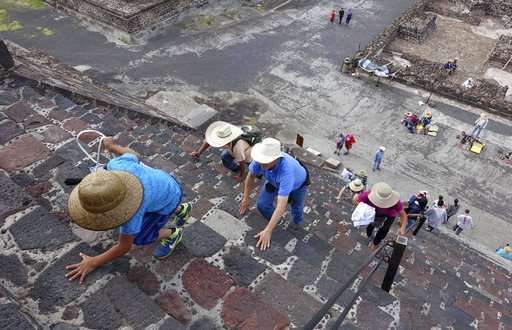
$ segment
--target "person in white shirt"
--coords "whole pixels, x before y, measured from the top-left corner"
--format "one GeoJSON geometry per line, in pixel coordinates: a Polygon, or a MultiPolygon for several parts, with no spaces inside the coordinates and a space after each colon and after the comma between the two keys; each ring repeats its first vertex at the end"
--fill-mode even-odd
{"type": "Polygon", "coordinates": [[[453,227],[453,232],[454,230],[456,235],[460,235],[460,234],[463,230],[473,228],[473,224],[472,217],[468,214],[470,214],[470,209],[465,209],[464,214],[457,216],[458,220],[457,224],[453,227]]]}
{"type": "Polygon", "coordinates": [[[471,136],[476,139],[479,138],[480,135],[483,130],[484,129],[485,129],[488,123],[488,121],[487,117],[485,113],[482,113],[480,117],[475,122],[471,136]]]}

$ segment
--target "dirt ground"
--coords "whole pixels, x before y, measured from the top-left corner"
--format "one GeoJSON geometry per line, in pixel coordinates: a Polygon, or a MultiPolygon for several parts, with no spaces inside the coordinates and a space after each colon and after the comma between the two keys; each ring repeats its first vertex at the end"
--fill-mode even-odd
{"type": "Polygon", "coordinates": [[[400,39],[396,39],[388,48],[393,51],[419,56],[428,60],[444,63],[458,57],[458,71],[449,77],[454,80],[458,83],[461,83],[469,77],[475,78],[483,78],[484,74],[487,69],[487,60],[489,55],[496,43],[494,39],[475,33],[471,25],[465,23],[459,20],[438,15],[437,18],[437,29],[421,44],[410,41],[400,39]]]}

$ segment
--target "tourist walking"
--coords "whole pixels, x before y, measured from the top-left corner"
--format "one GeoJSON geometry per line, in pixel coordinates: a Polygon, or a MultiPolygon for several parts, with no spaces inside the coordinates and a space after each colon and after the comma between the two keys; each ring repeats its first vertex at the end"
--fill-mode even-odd
{"type": "Polygon", "coordinates": [[[240,204],[240,213],[243,214],[248,210],[251,192],[256,178],[261,176],[266,180],[258,198],[257,207],[262,216],[269,221],[265,228],[255,236],[258,240],[256,247],[265,250],[270,247],[271,236],[273,231],[285,212],[288,204],[290,204],[293,223],[289,223],[293,227],[299,227],[303,224],[305,199],[306,199],[309,182],[309,175],[307,170],[299,161],[288,154],[281,151],[281,143],[277,140],[273,138],[266,138],[262,142],[255,145],[252,150],[251,155],[253,160],[249,166],[249,172],[245,181],[242,200],[240,204]],[[277,197],[277,205],[274,203],[277,197]]]}
{"type": "Polygon", "coordinates": [[[380,166],[384,156],[384,153],[386,149],[384,146],[380,146],[376,153],[375,154],[373,162],[372,171],[379,170],[381,170],[380,166]]]}
{"type": "Polygon", "coordinates": [[[341,150],[343,147],[345,140],[345,136],[342,134],[344,133],[339,133],[339,134],[336,138],[336,148],[334,152],[334,154],[340,155],[341,150]]]}
{"type": "Polygon", "coordinates": [[[482,113],[479,118],[475,121],[472,133],[471,134],[472,137],[476,139],[478,139],[481,133],[486,127],[488,123],[488,119],[486,114],[484,113],[482,113]]]}
{"type": "Polygon", "coordinates": [[[442,198],[437,201],[437,206],[435,207],[430,208],[425,214],[425,215],[427,219],[427,231],[431,232],[435,229],[441,224],[446,222],[447,216],[446,210],[444,206],[444,202],[442,198]]]}
{"type": "Polygon", "coordinates": [[[380,182],[372,186],[371,190],[363,192],[354,196],[354,204],[365,203],[374,208],[375,208],[375,221],[367,226],[366,231],[368,238],[371,237],[375,228],[379,228],[374,238],[372,243],[370,243],[370,249],[374,250],[387,235],[395,219],[399,216],[401,221],[400,234],[405,236],[406,232],[407,218],[399,193],[395,191],[386,183],[380,182]]]}
{"type": "Polygon", "coordinates": [[[96,256],[90,256],[80,253],[82,261],[65,267],[69,271],[66,275],[70,280],[79,279],[81,284],[88,274],[97,268],[118,258],[129,252],[133,245],[146,245],[160,241],[153,254],[157,258],[165,258],[171,254],[182,239],[182,228],[188,221],[191,209],[191,203],[181,203],[183,192],[181,186],[173,176],[161,170],[155,169],[141,163],[138,154],[130,148],[120,146],[114,143],[110,137],[104,140],[105,149],[118,156],[107,163],[106,170],[100,169],[86,176],[71,192],[68,203],[69,214],[74,223],[86,229],[96,231],[105,231],[119,227],[119,237],[116,244],[106,251],[96,256]],[[171,222],[171,228],[164,228],[174,213],[171,222]]]}
{"type": "Polygon", "coordinates": [[[349,8],[347,13],[346,20],[346,24],[348,25],[352,18],[352,8],[349,8]]]}
{"type": "Polygon", "coordinates": [[[331,23],[334,23],[336,16],[336,11],[334,8],[331,13],[330,20],[331,23]]]}
{"type": "Polygon", "coordinates": [[[339,24],[341,25],[343,20],[344,14],[344,8],[341,8],[338,13],[339,19],[339,24]]]}
{"type": "Polygon", "coordinates": [[[459,210],[460,207],[458,199],[454,199],[454,202],[448,206],[446,211],[447,213],[447,222],[449,222],[450,217],[451,217],[457,214],[459,210]]]}
{"type": "Polygon", "coordinates": [[[463,214],[459,215],[457,224],[453,227],[453,231],[454,231],[456,235],[460,235],[460,233],[464,230],[468,229],[473,228],[473,223],[472,218],[470,215],[470,210],[466,209],[463,214]]]}
{"type": "Polygon", "coordinates": [[[345,146],[346,150],[344,153],[344,155],[347,155],[352,147],[356,142],[355,137],[353,133],[350,133],[345,136],[345,146]]]}

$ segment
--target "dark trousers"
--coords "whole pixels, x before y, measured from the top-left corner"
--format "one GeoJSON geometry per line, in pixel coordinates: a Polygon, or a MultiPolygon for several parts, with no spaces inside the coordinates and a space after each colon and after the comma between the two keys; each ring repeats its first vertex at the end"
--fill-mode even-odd
{"type": "Polygon", "coordinates": [[[463,228],[462,228],[457,225],[456,224],[453,228],[453,232],[454,230],[456,235],[460,235],[460,234],[463,230],[463,228]]]}
{"type": "MultiPolygon", "coordinates": [[[[381,223],[383,224],[382,225],[377,232],[373,242],[374,245],[378,245],[387,235],[395,218],[385,217],[376,217],[376,219],[377,223],[381,223]],[[383,223],[382,223],[382,219],[383,219],[383,223]]],[[[375,228],[375,222],[370,224],[369,224],[366,229],[367,235],[370,238],[375,228]]]]}

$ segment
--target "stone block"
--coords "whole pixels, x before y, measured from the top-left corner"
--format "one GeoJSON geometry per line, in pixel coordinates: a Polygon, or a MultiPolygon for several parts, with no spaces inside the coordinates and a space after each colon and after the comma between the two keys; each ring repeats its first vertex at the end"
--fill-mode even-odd
{"type": "Polygon", "coordinates": [[[84,115],[80,118],[80,119],[90,124],[98,124],[102,121],[101,118],[96,115],[92,113],[88,113],[84,115]]]}
{"type": "MultiPolygon", "coordinates": [[[[128,272],[129,265],[127,258],[120,258],[109,264],[103,266],[90,273],[82,285],[76,281],[69,281],[65,276],[67,271],[65,266],[77,263],[81,261],[80,252],[89,256],[99,255],[102,251],[90,247],[83,242],[75,247],[58,259],[51,265],[38,277],[29,293],[30,297],[38,302],[40,312],[44,314],[55,311],[58,307],[66,305],[77,298],[86,291],[89,286],[93,285],[106,274],[119,272],[124,274],[128,272]]],[[[97,308],[100,309],[108,308],[108,304],[97,302],[97,308]]],[[[126,295],[124,292],[120,297],[120,301],[124,303],[126,295]]],[[[134,297],[129,301],[136,302],[138,297],[134,297]]]]}
{"type": "Polygon", "coordinates": [[[196,259],[188,266],[183,275],[183,285],[194,301],[202,307],[206,309],[212,309],[217,304],[218,300],[224,296],[230,287],[234,285],[234,282],[232,278],[224,272],[209,264],[204,259],[196,259]]]}
{"type": "Polygon", "coordinates": [[[35,113],[31,108],[31,105],[25,102],[19,102],[14,104],[7,108],[4,112],[8,117],[16,122],[20,123],[24,121],[26,118],[35,113]]]}
{"type": "Polygon", "coordinates": [[[296,326],[300,328],[306,324],[317,310],[321,307],[321,304],[305,293],[302,289],[297,287],[283,279],[282,277],[272,272],[264,278],[260,284],[256,287],[255,292],[258,298],[265,302],[269,302],[273,307],[289,317],[291,321],[296,326]]]}
{"type": "Polygon", "coordinates": [[[23,129],[22,129],[14,122],[10,120],[4,120],[0,122],[0,144],[3,144],[7,142],[13,138],[23,133],[23,129]]]}
{"type": "Polygon", "coordinates": [[[266,266],[253,258],[251,256],[250,250],[246,249],[244,250],[234,246],[229,249],[229,252],[223,255],[225,270],[236,280],[237,284],[248,287],[259,275],[265,271],[266,266]]]}
{"type": "Polygon", "coordinates": [[[160,284],[158,278],[150,271],[146,268],[142,266],[133,266],[129,271],[127,276],[128,280],[138,286],[140,290],[147,294],[151,296],[157,294],[160,288],[160,284]]]}
{"type": "Polygon", "coordinates": [[[54,125],[50,125],[45,131],[41,133],[43,137],[43,141],[49,143],[58,143],[68,139],[71,138],[71,134],[59,127],[54,125]]]}
{"type": "Polygon", "coordinates": [[[31,199],[29,195],[25,193],[23,189],[15,183],[4,173],[0,171],[0,187],[2,187],[0,190],[0,226],[2,225],[6,217],[26,207],[31,203],[31,199]]]}
{"type": "Polygon", "coordinates": [[[314,155],[314,156],[318,156],[317,157],[321,155],[321,152],[318,151],[312,148],[308,147],[307,149],[306,147],[306,151],[307,151],[314,155]]]}
{"type": "Polygon", "coordinates": [[[9,330],[32,329],[37,328],[30,322],[28,317],[20,310],[19,306],[12,303],[8,303],[4,304],[0,304],[0,329],[9,330]]]}
{"type": "Polygon", "coordinates": [[[0,105],[4,105],[3,106],[7,105],[11,105],[17,101],[18,99],[17,94],[16,96],[15,92],[8,90],[2,90],[4,91],[0,91],[0,105]]]}
{"type": "Polygon", "coordinates": [[[264,303],[248,290],[244,288],[237,288],[225,298],[222,310],[221,315],[225,325],[230,329],[242,329],[247,330],[251,329],[255,330],[264,329],[286,329],[289,324],[288,317],[275,309],[269,305],[264,303]]]}
{"type": "Polygon", "coordinates": [[[223,329],[223,327],[219,325],[213,320],[209,318],[205,317],[202,317],[194,322],[190,325],[189,330],[218,330],[223,329]]]}
{"type": "Polygon", "coordinates": [[[47,98],[43,98],[43,99],[37,101],[37,106],[42,109],[51,109],[55,107],[56,105],[53,101],[47,98]]]}
{"type": "Polygon", "coordinates": [[[124,325],[134,329],[143,329],[158,322],[166,316],[158,305],[134,285],[129,282],[123,277],[117,277],[112,279],[102,288],[93,294],[84,302],[80,306],[83,312],[84,321],[83,326],[93,329],[112,329],[120,327],[124,325]]]}
{"type": "Polygon", "coordinates": [[[76,134],[80,132],[89,128],[89,124],[86,122],[78,118],[70,118],[64,122],[63,127],[65,129],[76,134]]]}
{"type": "MultiPolygon", "coordinates": [[[[172,280],[177,273],[191,260],[195,257],[184,245],[182,240],[182,244],[178,245],[172,255],[166,259],[160,260],[155,264],[155,271],[164,281],[168,281],[172,280]]],[[[152,252],[147,250],[146,256],[149,255],[152,259],[152,252]]]]}
{"type": "Polygon", "coordinates": [[[168,329],[177,330],[185,330],[186,328],[175,319],[171,317],[167,317],[169,318],[166,318],[162,325],[159,328],[159,329],[164,330],[170,330],[168,329]]]}
{"type": "Polygon", "coordinates": [[[302,289],[304,286],[314,284],[315,280],[320,273],[320,268],[315,267],[312,265],[300,259],[296,259],[288,273],[287,280],[302,289]]]}
{"type": "Polygon", "coordinates": [[[156,299],[156,301],[159,305],[161,309],[178,321],[185,325],[189,324],[192,318],[192,314],[183,301],[177,291],[171,289],[164,292],[159,295],[156,299]]]}
{"type": "Polygon", "coordinates": [[[323,163],[328,167],[329,167],[333,169],[338,169],[341,164],[342,163],[338,160],[333,158],[329,158],[323,163]]]}
{"type": "Polygon", "coordinates": [[[59,156],[54,154],[40,164],[35,167],[33,171],[33,175],[37,178],[39,178],[45,176],[49,176],[51,170],[55,169],[57,167],[62,164],[66,161],[65,159],[59,156]]]}
{"type": "Polygon", "coordinates": [[[20,219],[9,228],[10,231],[13,235],[19,247],[23,250],[34,249],[53,250],[61,246],[66,243],[71,242],[77,239],[73,234],[69,226],[47,212],[44,208],[39,207],[27,214],[20,219]]]}
{"type": "MultiPolygon", "coordinates": [[[[83,152],[79,147],[75,141],[70,141],[63,145],[54,152],[54,155],[57,155],[66,160],[72,161],[73,162],[77,162],[81,160],[86,157],[86,156],[83,152]]],[[[86,150],[90,151],[89,150],[86,145],[86,150]]],[[[92,167],[92,162],[91,165],[92,167]]]]}
{"type": "Polygon", "coordinates": [[[51,182],[45,181],[47,182],[43,182],[30,186],[26,187],[26,191],[34,198],[36,199],[40,197],[41,195],[46,193],[50,190],[51,186],[51,182]]]}
{"type": "Polygon", "coordinates": [[[58,108],[57,108],[50,111],[48,116],[51,118],[61,122],[69,118],[73,117],[73,114],[70,113],[62,109],[58,108]]]}
{"type": "Polygon", "coordinates": [[[22,124],[25,130],[27,130],[39,127],[50,123],[46,118],[39,114],[35,113],[34,113],[23,120],[22,124]]]}
{"type": "Polygon", "coordinates": [[[189,127],[194,128],[198,128],[217,114],[217,111],[210,107],[204,104],[197,104],[194,99],[182,93],[177,92],[161,91],[146,100],[146,104],[154,107],[166,115],[174,119],[179,121],[189,127]]]}
{"type": "Polygon", "coordinates": [[[202,257],[211,256],[222,248],[226,244],[226,239],[222,236],[204,224],[200,222],[196,222],[184,230],[184,239],[182,243],[194,256],[198,257],[202,257]]]}
{"type": "MultiPolygon", "coordinates": [[[[90,164],[82,163],[80,165],[76,166],[70,162],[66,162],[58,167],[55,176],[56,180],[66,193],[70,193],[75,186],[69,186],[64,183],[65,179],[70,178],[82,178],[89,174],[90,172],[89,168],[90,164]]],[[[67,202],[65,202],[65,206],[67,207],[67,202]]]]}
{"type": "Polygon", "coordinates": [[[16,255],[0,255],[0,269],[2,270],[0,273],[0,278],[9,281],[14,285],[19,287],[27,284],[27,270],[24,266],[20,261],[16,255]]]}
{"type": "Polygon", "coordinates": [[[65,109],[64,110],[75,106],[76,105],[74,102],[67,98],[59,94],[54,98],[54,101],[58,107],[59,106],[61,109],[65,109]]]}
{"type": "Polygon", "coordinates": [[[46,157],[50,152],[46,146],[30,134],[22,136],[16,141],[0,150],[0,168],[10,171],[19,170],[33,163],[46,157]]]}
{"type": "Polygon", "coordinates": [[[209,215],[208,215],[204,221],[205,224],[227,239],[228,240],[237,240],[241,238],[243,234],[251,228],[248,225],[226,212],[218,209],[216,209],[209,215]]]}

